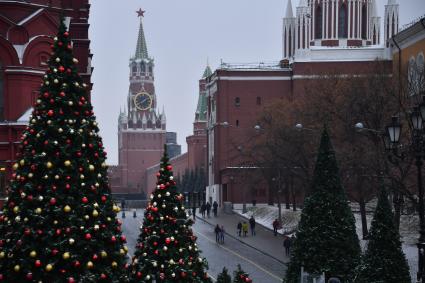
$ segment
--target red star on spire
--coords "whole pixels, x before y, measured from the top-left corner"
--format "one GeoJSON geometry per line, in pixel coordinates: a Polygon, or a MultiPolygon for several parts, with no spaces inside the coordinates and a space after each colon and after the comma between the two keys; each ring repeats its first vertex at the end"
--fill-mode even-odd
{"type": "Polygon", "coordinates": [[[144,13],[147,11],[145,11],[140,8],[138,11],[135,12],[138,14],[138,17],[144,17],[144,13]]]}

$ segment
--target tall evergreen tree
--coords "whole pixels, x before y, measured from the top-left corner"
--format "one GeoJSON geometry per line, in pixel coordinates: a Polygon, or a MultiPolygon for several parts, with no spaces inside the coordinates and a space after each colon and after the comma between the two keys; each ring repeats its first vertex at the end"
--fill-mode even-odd
{"type": "Polygon", "coordinates": [[[157,174],[157,185],[155,190],[150,197],[150,202],[146,210],[143,224],[136,248],[132,263],[131,282],[141,282],[145,283],[160,282],[189,282],[198,283],[211,281],[206,272],[208,265],[206,259],[200,257],[200,251],[197,246],[196,241],[197,237],[193,233],[191,227],[193,222],[188,216],[183,205],[184,198],[182,194],[177,192],[176,183],[173,178],[172,167],[169,163],[166,147],[161,161],[160,170],[157,174]]]}
{"type": "Polygon", "coordinates": [[[232,283],[232,279],[230,275],[229,273],[228,275],[228,271],[226,267],[223,267],[223,269],[221,273],[217,276],[217,280],[216,283],[232,283]]]}
{"type": "Polygon", "coordinates": [[[371,225],[370,231],[368,235],[369,240],[366,251],[362,259],[362,263],[358,269],[358,275],[355,281],[357,283],[411,283],[408,265],[404,254],[402,250],[399,232],[396,228],[393,219],[393,215],[386,191],[383,187],[379,196],[377,205],[371,225]]]}
{"type": "Polygon", "coordinates": [[[353,279],[354,271],[360,260],[360,250],[359,241],[356,233],[354,217],[347,201],[339,176],[339,172],[335,156],[326,127],[322,134],[310,196],[306,198],[290,259],[285,281],[289,283],[299,283],[301,265],[307,273],[318,275],[324,273],[328,275],[338,276],[345,281],[353,279]]]}
{"type": "Polygon", "coordinates": [[[250,283],[254,282],[252,280],[246,272],[242,270],[242,269],[239,263],[237,266],[237,268],[234,272],[234,276],[233,283],[250,283]]]}
{"type": "Polygon", "coordinates": [[[73,57],[70,36],[61,20],[58,34],[52,46],[53,52],[28,126],[24,132],[21,141],[21,146],[14,169],[7,200],[0,220],[2,233],[0,237],[0,281],[9,283],[36,282],[126,282],[126,239],[121,233],[121,224],[115,215],[119,210],[112,201],[107,176],[106,156],[90,101],[87,87],[78,75],[77,66],[78,60],[73,57]]]}

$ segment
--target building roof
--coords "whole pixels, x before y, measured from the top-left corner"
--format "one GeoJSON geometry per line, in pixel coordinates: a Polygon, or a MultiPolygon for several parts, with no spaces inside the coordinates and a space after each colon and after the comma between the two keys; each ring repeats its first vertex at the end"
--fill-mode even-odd
{"type": "Polygon", "coordinates": [[[148,59],[148,53],[146,41],[144,33],[143,25],[142,21],[142,17],[140,17],[140,24],[138,38],[137,44],[136,48],[135,59],[148,59]]]}
{"type": "Polygon", "coordinates": [[[286,11],[286,15],[285,18],[292,18],[294,17],[293,12],[292,4],[291,0],[288,0],[287,5],[286,11]]]}
{"type": "Polygon", "coordinates": [[[211,74],[212,76],[212,71],[209,65],[208,64],[204,71],[202,78],[205,78],[210,76],[211,74]]]}

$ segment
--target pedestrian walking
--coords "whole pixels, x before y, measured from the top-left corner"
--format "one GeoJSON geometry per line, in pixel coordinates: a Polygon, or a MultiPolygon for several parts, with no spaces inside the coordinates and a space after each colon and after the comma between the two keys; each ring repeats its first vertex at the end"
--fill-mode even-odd
{"type": "Polygon", "coordinates": [[[248,223],[244,221],[242,224],[242,229],[244,237],[246,237],[248,232],[248,223]]]}
{"type": "Polygon", "coordinates": [[[213,209],[214,217],[217,217],[218,205],[218,204],[215,200],[213,204],[213,209]]]}
{"type": "Polygon", "coordinates": [[[277,232],[279,224],[279,223],[278,219],[275,219],[272,224],[273,226],[274,236],[277,236],[277,232]]]}
{"type": "Polygon", "coordinates": [[[201,214],[204,219],[205,217],[206,205],[204,202],[201,206],[201,214]]]}
{"type": "Polygon", "coordinates": [[[208,201],[206,204],[207,217],[210,218],[211,205],[208,201]]]}
{"type": "Polygon", "coordinates": [[[251,218],[249,220],[250,227],[251,231],[251,235],[254,236],[255,236],[256,232],[255,234],[255,227],[256,223],[254,218],[252,215],[251,218]]]}
{"type": "Polygon", "coordinates": [[[223,244],[224,244],[224,238],[225,230],[223,225],[222,224],[220,231],[220,243],[223,244]]]}
{"type": "Polygon", "coordinates": [[[217,224],[214,230],[216,237],[216,243],[219,243],[220,239],[220,237],[221,229],[219,225],[217,224]]]}
{"type": "Polygon", "coordinates": [[[239,221],[237,225],[237,233],[240,238],[241,235],[242,227],[242,223],[239,221]]]}
{"type": "Polygon", "coordinates": [[[291,239],[287,236],[285,236],[283,243],[283,245],[285,249],[285,255],[288,256],[290,255],[291,239]]]}
{"type": "Polygon", "coordinates": [[[194,222],[196,218],[196,207],[193,207],[192,210],[192,215],[194,222]]]}

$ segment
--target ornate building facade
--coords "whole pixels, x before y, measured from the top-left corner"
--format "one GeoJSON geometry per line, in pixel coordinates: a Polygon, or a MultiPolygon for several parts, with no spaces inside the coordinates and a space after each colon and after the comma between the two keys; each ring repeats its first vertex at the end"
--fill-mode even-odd
{"type": "Polygon", "coordinates": [[[389,76],[392,72],[392,51],[395,47],[389,41],[399,30],[399,4],[394,0],[388,0],[385,6],[384,23],[384,34],[381,34],[381,18],[378,13],[376,0],[300,0],[294,11],[292,1],[288,0],[282,26],[282,56],[279,62],[268,64],[223,64],[208,78],[206,87],[208,104],[207,118],[208,140],[208,176],[207,199],[211,202],[216,200],[221,204],[226,201],[237,203],[249,203],[253,200],[260,202],[272,202],[274,197],[269,194],[273,182],[264,178],[254,164],[243,158],[244,143],[255,134],[257,118],[263,110],[263,106],[272,103],[273,100],[302,95],[310,81],[322,78],[331,72],[341,76],[369,74],[377,60],[382,61],[389,76]]]}
{"type": "Polygon", "coordinates": [[[126,109],[119,114],[118,123],[118,149],[119,153],[118,160],[119,164],[115,167],[111,167],[110,174],[112,189],[113,193],[128,194],[142,194],[146,193],[146,169],[157,163],[161,159],[164,149],[164,144],[168,143],[174,150],[175,154],[180,154],[179,147],[176,143],[175,133],[166,133],[166,118],[164,110],[159,114],[157,107],[157,100],[154,83],[155,79],[154,72],[154,60],[149,56],[143,26],[143,19],[144,13],[141,9],[137,12],[140,19],[139,31],[135,55],[129,60],[129,87],[126,104],[126,109]]]}
{"type": "Polygon", "coordinates": [[[58,29],[60,16],[63,14],[73,40],[74,55],[79,61],[79,72],[86,84],[91,85],[90,81],[92,70],[91,64],[90,41],[88,37],[88,22],[90,5],[88,0],[44,0],[22,1],[0,1],[0,196],[3,195],[6,184],[12,171],[11,167],[15,160],[15,156],[18,149],[21,133],[28,123],[29,116],[32,111],[32,106],[35,101],[42,78],[47,68],[47,61],[50,57],[51,45],[58,29]]]}

